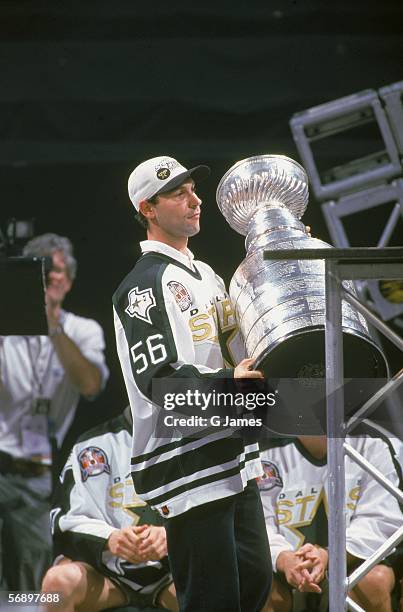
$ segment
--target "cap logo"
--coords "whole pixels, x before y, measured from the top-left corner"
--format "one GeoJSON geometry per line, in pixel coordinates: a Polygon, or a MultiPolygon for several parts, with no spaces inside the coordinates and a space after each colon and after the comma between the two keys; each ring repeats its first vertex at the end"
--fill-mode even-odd
{"type": "Polygon", "coordinates": [[[157,178],[161,180],[166,180],[170,175],[171,174],[169,169],[165,167],[163,167],[158,170],[156,174],[157,178]]]}

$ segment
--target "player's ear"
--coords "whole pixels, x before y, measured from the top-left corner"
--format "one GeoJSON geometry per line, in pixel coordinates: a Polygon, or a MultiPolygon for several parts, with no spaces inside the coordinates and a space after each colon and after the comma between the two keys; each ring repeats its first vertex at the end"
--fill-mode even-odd
{"type": "Polygon", "coordinates": [[[142,215],[148,219],[151,219],[155,217],[155,214],[154,205],[147,200],[141,200],[139,204],[139,211],[142,215]]]}

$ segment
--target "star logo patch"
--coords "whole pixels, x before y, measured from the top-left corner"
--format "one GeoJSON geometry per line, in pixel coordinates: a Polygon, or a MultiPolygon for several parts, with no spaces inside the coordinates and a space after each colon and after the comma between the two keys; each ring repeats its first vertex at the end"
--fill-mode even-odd
{"type": "Polygon", "coordinates": [[[157,304],[151,288],[149,288],[140,291],[138,287],[134,287],[128,294],[128,305],[125,311],[131,318],[135,317],[150,324],[152,324],[150,313],[151,308],[157,304]]]}

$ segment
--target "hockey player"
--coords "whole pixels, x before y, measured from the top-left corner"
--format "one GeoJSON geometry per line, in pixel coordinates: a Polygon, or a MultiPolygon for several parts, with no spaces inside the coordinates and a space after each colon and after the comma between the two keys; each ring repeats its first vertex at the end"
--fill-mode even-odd
{"type": "MultiPolygon", "coordinates": [[[[261,455],[264,475],[259,484],[271,546],[272,561],[274,570],[273,590],[264,612],[287,612],[292,610],[293,590],[320,594],[326,585],[324,581],[328,566],[327,533],[327,440],[323,435],[293,439],[275,439],[261,455]]],[[[401,526],[403,517],[396,499],[369,474],[346,456],[346,533],[347,561],[349,573],[371,554],[401,526]]],[[[381,564],[375,566],[357,585],[349,595],[368,612],[392,612],[391,596],[396,580],[388,559],[381,564]]],[[[368,426],[360,437],[348,437],[345,441],[377,467],[395,486],[399,485],[401,471],[392,444],[379,438],[379,431],[368,426]]],[[[322,603],[320,609],[327,610],[327,602],[322,603]]]]}
{"type": "Polygon", "coordinates": [[[178,608],[167,559],[166,534],[159,515],[136,496],[130,474],[130,463],[132,428],[130,407],[126,407],[124,414],[95,428],[83,435],[75,445],[61,475],[61,480],[52,512],[52,528],[56,558],[54,566],[46,573],[42,588],[44,593],[59,593],[62,605],[55,601],[55,609],[69,611],[88,610],[95,611],[129,604],[135,606],[164,607],[175,612],[178,608]]]}
{"type": "MultiPolygon", "coordinates": [[[[216,610],[260,610],[266,600],[271,580],[270,554],[265,536],[264,518],[255,479],[261,472],[258,445],[233,436],[230,428],[212,431],[208,427],[197,437],[190,437],[174,428],[160,436],[155,429],[165,412],[163,404],[153,400],[152,390],[179,380],[204,382],[224,377],[260,379],[263,374],[253,369],[253,360],[245,359],[234,369],[225,367],[231,360],[230,351],[236,341],[235,318],[223,282],[206,263],[195,260],[188,246],[188,238],[198,233],[200,228],[201,200],[196,194],[195,183],[210,172],[205,165],[188,170],[172,157],[162,156],[147,160],[135,168],[128,181],[129,195],[149,238],[141,243],[142,255],[113,296],[117,348],[132,409],[136,435],[133,442],[132,473],[137,493],[166,519],[169,557],[181,611],[216,610]]],[[[200,408],[187,404],[182,409],[192,416],[201,414],[200,408]]]]}

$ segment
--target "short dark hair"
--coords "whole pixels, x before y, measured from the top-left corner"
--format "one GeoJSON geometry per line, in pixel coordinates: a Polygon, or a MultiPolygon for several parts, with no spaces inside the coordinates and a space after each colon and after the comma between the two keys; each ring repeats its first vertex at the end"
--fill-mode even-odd
{"type": "Polygon", "coordinates": [[[148,221],[146,217],[139,211],[135,213],[135,220],[140,224],[142,228],[147,230],[148,228],[148,221]]]}
{"type": "MultiPolygon", "coordinates": [[[[135,218],[138,223],[145,229],[147,230],[149,225],[148,224],[148,219],[138,210],[135,214],[135,218]]],[[[157,204],[158,196],[159,195],[156,195],[149,198],[147,200],[150,204],[155,205],[157,204]]]]}

